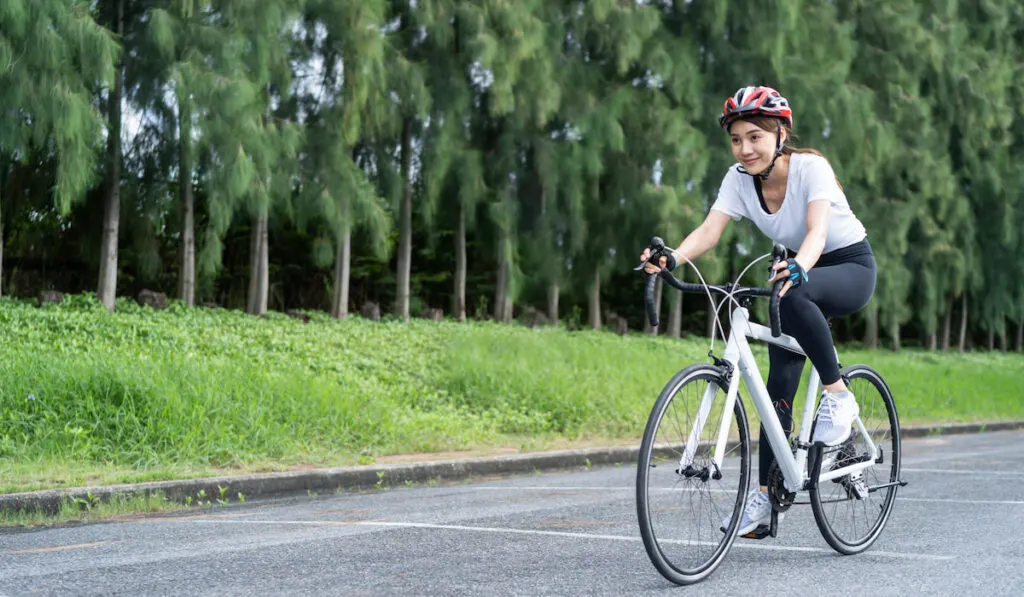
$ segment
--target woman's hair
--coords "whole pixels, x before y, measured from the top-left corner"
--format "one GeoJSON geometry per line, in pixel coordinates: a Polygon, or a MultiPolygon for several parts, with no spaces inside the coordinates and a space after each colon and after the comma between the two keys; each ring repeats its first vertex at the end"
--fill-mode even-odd
{"type": "MultiPolygon", "coordinates": [[[[803,154],[812,154],[827,159],[820,151],[809,148],[800,148],[790,144],[797,137],[785,121],[779,118],[768,116],[753,116],[740,119],[748,121],[764,131],[772,133],[779,133],[780,126],[788,132],[787,137],[782,149],[782,155],[803,154]]],[[[842,189],[842,185],[836,175],[836,183],[842,189]]]]}

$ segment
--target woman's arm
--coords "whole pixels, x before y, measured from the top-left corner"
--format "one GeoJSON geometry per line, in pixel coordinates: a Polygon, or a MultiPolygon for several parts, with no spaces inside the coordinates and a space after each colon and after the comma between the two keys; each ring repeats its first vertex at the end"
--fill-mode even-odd
{"type": "MultiPolygon", "coordinates": [[[[822,254],[827,236],[830,207],[830,201],[821,200],[810,203],[807,210],[807,233],[796,255],[793,259],[804,272],[809,271],[815,265],[822,254]]],[[[788,272],[789,260],[784,260],[772,267],[777,273],[770,283],[789,277],[792,273],[788,272]]],[[[793,285],[793,280],[787,280],[779,292],[780,297],[784,296],[793,285]]]]}
{"type": "Polygon", "coordinates": [[[822,253],[825,245],[828,229],[828,222],[830,211],[830,201],[814,201],[809,204],[807,210],[807,234],[795,257],[796,261],[803,267],[805,271],[809,271],[816,264],[822,253]]]}
{"type": "Polygon", "coordinates": [[[723,232],[731,219],[727,214],[716,210],[710,210],[703,223],[688,235],[672,254],[680,265],[685,262],[684,256],[692,262],[715,246],[719,240],[723,232]]]}

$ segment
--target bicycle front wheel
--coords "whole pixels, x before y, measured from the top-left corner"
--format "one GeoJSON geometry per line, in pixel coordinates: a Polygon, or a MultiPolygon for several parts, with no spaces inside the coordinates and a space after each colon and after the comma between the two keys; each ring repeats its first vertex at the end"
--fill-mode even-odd
{"type": "Polygon", "coordinates": [[[813,513],[821,534],[832,548],[845,555],[860,553],[870,547],[881,533],[891,513],[899,483],[901,447],[898,415],[892,395],[886,383],[876,371],[864,365],[853,365],[843,370],[842,374],[860,407],[859,417],[867,431],[866,438],[855,421],[849,440],[834,448],[828,448],[834,457],[825,456],[822,460],[829,463],[830,470],[835,470],[850,463],[865,460],[868,456],[871,443],[876,446],[878,455],[871,466],[857,473],[818,483],[809,492],[813,513]]]}
{"type": "Polygon", "coordinates": [[[646,426],[638,459],[637,506],[641,534],[647,552],[656,569],[668,580],[681,585],[696,583],[710,575],[726,556],[736,537],[736,531],[745,503],[750,470],[750,445],[747,418],[739,396],[731,413],[723,413],[728,384],[719,368],[699,363],[676,373],[657,399],[646,426]],[[720,462],[712,460],[724,417],[733,417],[725,452],[720,462]]]}

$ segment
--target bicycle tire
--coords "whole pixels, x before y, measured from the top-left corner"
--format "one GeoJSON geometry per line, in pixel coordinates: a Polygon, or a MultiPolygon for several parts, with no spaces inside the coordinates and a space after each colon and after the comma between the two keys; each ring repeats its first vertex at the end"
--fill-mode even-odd
{"type": "MultiPolygon", "coordinates": [[[[638,519],[643,543],[653,565],[668,580],[681,586],[699,582],[711,575],[724,559],[736,539],[736,532],[746,501],[751,464],[749,427],[742,401],[738,395],[733,411],[737,436],[727,444],[729,459],[739,458],[738,470],[724,466],[719,479],[714,478],[713,464],[708,467],[718,433],[728,384],[721,369],[705,364],[697,364],[686,368],[675,375],[661,392],[649,416],[638,457],[636,491],[638,519]],[[658,443],[669,438],[658,434],[674,406],[688,408],[686,396],[690,388],[700,387],[703,391],[697,393],[699,403],[712,383],[715,387],[714,403],[719,406],[708,414],[693,461],[696,466],[693,471],[680,472],[679,463],[691,426],[675,426],[682,437],[672,441],[658,443]],[[686,501],[694,505],[694,493],[700,493],[699,506],[703,509],[696,522],[696,542],[692,529],[685,539],[672,538],[682,520],[665,512],[672,512],[686,501]],[[672,485],[667,491],[651,490],[652,471],[657,471],[657,480],[664,479],[672,485]],[[731,517],[731,523],[723,534],[719,527],[726,513],[731,517]],[[715,510],[716,493],[723,498],[723,506],[715,510]],[[686,476],[702,467],[705,474],[686,476]],[[675,557],[691,557],[693,561],[685,563],[675,557]],[[670,465],[658,469],[660,461],[670,465]],[[724,487],[712,491],[712,484],[724,487]]],[[[700,410],[693,406],[694,415],[700,410]]]]}
{"type": "MultiPolygon", "coordinates": [[[[861,553],[870,547],[882,532],[892,511],[900,478],[901,446],[898,414],[890,389],[880,374],[867,365],[853,365],[843,369],[842,375],[857,399],[860,409],[860,417],[873,441],[879,446],[881,462],[864,470],[860,478],[853,475],[813,484],[808,493],[816,523],[823,537],[832,548],[845,556],[861,553]],[[845,521],[838,515],[842,504],[848,512],[850,521],[845,521]]],[[[866,444],[855,422],[850,439],[840,446],[835,467],[842,466],[844,459],[854,459],[863,455],[866,444]]]]}

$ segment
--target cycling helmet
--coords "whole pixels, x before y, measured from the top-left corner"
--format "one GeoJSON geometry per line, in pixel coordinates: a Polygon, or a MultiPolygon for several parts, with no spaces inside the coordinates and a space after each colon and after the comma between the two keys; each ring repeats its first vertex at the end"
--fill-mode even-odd
{"type": "Polygon", "coordinates": [[[721,127],[726,129],[737,119],[750,116],[766,116],[780,118],[789,128],[793,127],[792,111],[786,98],[782,96],[774,88],[763,86],[747,86],[740,89],[725,101],[722,114],[719,119],[721,127]]]}
{"type": "Polygon", "coordinates": [[[779,119],[777,143],[775,153],[767,168],[762,173],[752,174],[740,166],[739,171],[761,180],[766,180],[772,171],[777,159],[783,154],[782,133],[783,124],[791,129],[793,125],[792,111],[787,100],[774,89],[766,86],[747,86],[740,89],[725,101],[722,114],[719,119],[722,128],[727,129],[732,123],[741,118],[755,116],[767,116],[779,119]]]}

